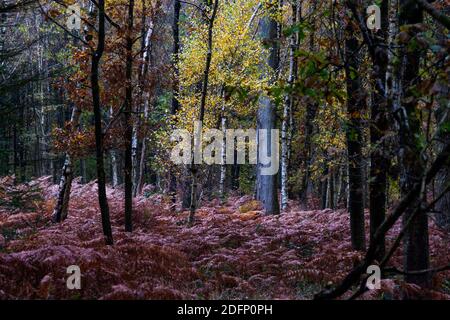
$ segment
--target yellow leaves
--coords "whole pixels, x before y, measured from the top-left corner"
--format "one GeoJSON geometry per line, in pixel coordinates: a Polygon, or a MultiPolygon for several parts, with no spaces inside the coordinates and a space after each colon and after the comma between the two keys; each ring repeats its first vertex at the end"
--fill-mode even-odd
{"type": "Polygon", "coordinates": [[[280,6],[280,1],[278,0],[265,0],[261,3],[263,4],[263,8],[264,14],[270,16],[270,17],[278,22],[282,23],[287,15],[288,7],[289,6],[285,5],[280,6]]]}
{"type": "MultiPolygon", "coordinates": [[[[213,34],[213,50],[209,81],[208,95],[205,121],[210,123],[213,127],[217,126],[217,118],[222,112],[222,108],[225,108],[225,114],[230,114],[235,110],[243,114],[247,114],[252,111],[252,105],[243,99],[235,97],[228,97],[225,105],[222,96],[224,87],[244,88],[248,95],[254,94],[262,89],[268,82],[262,77],[265,67],[263,59],[265,51],[258,39],[254,39],[253,34],[254,30],[248,30],[247,27],[256,6],[259,2],[255,0],[237,0],[220,7],[215,23],[213,34]]],[[[183,51],[180,56],[178,65],[180,73],[179,79],[182,90],[179,97],[181,108],[179,117],[181,126],[188,126],[194,120],[198,118],[198,109],[200,102],[199,86],[203,80],[207,47],[206,42],[207,36],[205,22],[200,20],[190,19],[187,23],[189,27],[188,35],[183,38],[183,51]]]]}

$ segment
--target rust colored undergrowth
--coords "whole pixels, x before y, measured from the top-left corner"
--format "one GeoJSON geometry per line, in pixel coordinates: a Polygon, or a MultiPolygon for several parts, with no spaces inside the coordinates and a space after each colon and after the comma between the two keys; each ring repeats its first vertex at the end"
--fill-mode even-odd
{"type": "MultiPolygon", "coordinates": [[[[41,188],[44,201],[36,210],[20,211],[0,206],[0,298],[5,299],[210,299],[307,299],[325,286],[337,284],[354,265],[362,258],[362,254],[351,250],[348,214],[344,210],[300,211],[293,203],[290,211],[279,216],[265,216],[259,211],[246,211],[243,207],[255,209],[249,197],[231,198],[223,206],[217,201],[208,202],[198,210],[195,226],[188,228],[185,223],[187,212],[178,213],[168,198],[162,195],[135,198],[134,231],[131,235],[124,232],[123,195],[121,190],[108,189],[115,246],[105,246],[102,235],[95,183],[84,185],[74,181],[68,220],[60,224],[52,224],[50,220],[51,206],[58,187],[49,183],[50,178],[42,178],[34,182],[41,188]],[[71,265],[79,265],[82,273],[82,290],[68,290],[66,286],[66,268],[71,265]]],[[[382,280],[382,289],[366,293],[362,299],[399,298],[402,292],[423,297],[447,299],[449,272],[434,277],[434,291],[426,291],[403,283],[400,278],[382,280]]],[[[433,267],[448,263],[450,259],[449,235],[430,222],[431,256],[433,267]]],[[[401,266],[401,249],[391,263],[397,267],[401,266]]],[[[389,244],[400,229],[398,224],[387,238],[389,244]]]]}

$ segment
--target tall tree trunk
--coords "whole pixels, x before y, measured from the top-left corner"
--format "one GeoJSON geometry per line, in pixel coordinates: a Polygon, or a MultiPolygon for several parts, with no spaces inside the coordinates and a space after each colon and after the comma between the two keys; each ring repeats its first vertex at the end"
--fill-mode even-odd
{"type": "MultiPolygon", "coordinates": [[[[264,167],[258,159],[257,186],[257,197],[262,203],[267,214],[279,214],[280,211],[278,198],[277,175],[264,175],[260,173],[264,167]]],[[[276,73],[279,67],[279,48],[277,40],[278,36],[278,22],[267,15],[261,19],[258,32],[262,41],[268,45],[270,52],[267,61],[270,68],[276,73]]],[[[278,156],[275,151],[270,148],[272,137],[271,129],[275,129],[276,114],[275,116],[275,106],[272,100],[263,93],[259,98],[258,121],[258,129],[267,130],[267,137],[265,143],[268,145],[262,149],[267,149],[272,156],[278,156]]],[[[278,9],[278,1],[273,2],[273,8],[278,9]]],[[[260,132],[258,135],[258,144],[261,144],[260,132]]],[[[276,79],[271,79],[272,84],[276,79]]],[[[260,154],[257,158],[260,159],[260,154]]]]}
{"type": "MultiPolygon", "coordinates": [[[[290,91],[286,96],[284,104],[282,124],[282,142],[281,165],[281,209],[284,210],[287,208],[289,196],[288,183],[289,154],[290,144],[289,144],[292,128],[290,125],[292,122],[291,118],[294,105],[294,98],[293,89],[294,83],[297,77],[297,59],[295,53],[299,46],[299,39],[298,32],[294,32],[290,37],[289,60],[289,73],[288,84],[290,91]]],[[[300,18],[300,14],[301,6],[298,0],[295,0],[292,4],[292,26],[296,26],[300,18]]]]}
{"type": "Polygon", "coordinates": [[[92,57],[91,70],[91,82],[95,127],[96,154],[97,164],[97,179],[99,204],[101,212],[103,232],[105,236],[106,245],[112,245],[113,241],[108,204],[106,194],[106,182],[104,166],[104,151],[102,125],[102,117],[100,97],[99,76],[99,65],[104,51],[105,39],[105,0],[98,0],[98,34],[97,47],[92,57]]]}
{"type": "Polygon", "coordinates": [[[352,21],[349,21],[346,28],[345,52],[346,62],[347,104],[347,110],[349,119],[346,132],[347,140],[349,171],[349,205],[351,232],[352,247],[356,250],[365,250],[364,204],[363,185],[363,157],[362,153],[363,133],[361,127],[361,118],[364,105],[364,94],[359,73],[360,55],[358,51],[359,43],[355,36],[356,30],[355,26],[352,21]]]}
{"type": "MultiPolygon", "coordinates": [[[[179,72],[178,65],[180,49],[180,30],[179,26],[181,9],[181,4],[180,0],[174,0],[174,14],[172,27],[173,33],[173,60],[172,64],[174,72],[173,91],[172,103],[171,108],[171,114],[173,118],[173,121],[175,121],[175,117],[179,109],[179,103],[178,99],[179,89],[179,72]]],[[[171,167],[169,174],[169,192],[171,196],[173,202],[175,202],[176,198],[177,180],[172,168],[171,167]]]]}
{"type": "MultiPolygon", "coordinates": [[[[133,122],[132,154],[133,170],[133,196],[135,197],[139,194],[141,194],[144,183],[144,169],[146,156],[147,142],[146,136],[143,138],[140,144],[140,157],[138,154],[139,138],[138,133],[143,121],[147,122],[149,113],[150,93],[147,88],[142,91],[143,108],[141,105],[138,110],[139,114],[143,110],[143,120],[142,122],[140,115],[137,121],[133,122]]],[[[153,22],[150,21],[148,27],[147,25],[145,14],[142,19],[142,35],[143,39],[141,47],[142,57],[144,63],[140,72],[140,79],[141,87],[145,88],[145,83],[148,73],[150,61],[151,45],[151,40],[153,33],[153,22]]],[[[145,10],[145,1],[144,3],[144,12],[145,10]]]]}
{"type": "Polygon", "coordinates": [[[180,0],[174,0],[174,14],[172,27],[173,33],[173,62],[174,74],[173,93],[171,110],[171,114],[174,116],[178,112],[179,106],[178,96],[179,92],[179,72],[178,65],[180,49],[180,30],[179,26],[181,9],[181,4],[180,0]]]}
{"type": "MultiPolygon", "coordinates": [[[[375,38],[377,48],[373,63],[373,86],[371,113],[370,138],[372,151],[370,161],[369,193],[370,197],[369,201],[370,219],[370,240],[372,243],[376,231],[383,222],[385,218],[387,198],[387,176],[389,160],[386,156],[386,151],[383,145],[383,139],[389,128],[389,124],[387,116],[387,103],[385,94],[385,84],[387,65],[387,59],[386,40],[388,32],[388,1],[383,1],[381,5],[381,29],[375,38]],[[380,85],[384,92],[379,90],[380,85]]],[[[380,259],[384,256],[385,244],[384,238],[379,245],[378,259],[380,259]]]]}
{"type": "Polygon", "coordinates": [[[125,229],[128,233],[133,231],[132,222],[132,214],[133,206],[132,202],[133,194],[133,181],[132,177],[133,163],[132,159],[133,121],[132,112],[133,114],[133,87],[132,78],[133,56],[133,38],[132,38],[134,23],[134,0],[129,0],[128,7],[127,33],[126,40],[126,87],[124,113],[125,136],[124,173],[125,205],[125,229]]]}
{"type": "MultiPolygon", "coordinates": [[[[402,72],[402,81],[404,97],[411,97],[412,99],[402,99],[404,102],[399,111],[400,119],[400,156],[403,167],[402,168],[400,185],[402,193],[406,194],[417,184],[421,184],[421,179],[422,175],[425,170],[425,166],[421,157],[421,151],[419,139],[421,130],[421,123],[417,106],[417,100],[413,98],[413,86],[419,83],[420,79],[419,74],[419,69],[421,57],[418,49],[403,48],[401,56],[402,72]]],[[[407,272],[429,269],[428,215],[422,211],[416,215],[407,230],[404,241],[404,270],[407,272]]],[[[408,6],[401,6],[400,19],[400,26],[404,25],[417,24],[423,22],[423,11],[415,4],[408,6]]],[[[426,287],[430,285],[430,277],[428,273],[416,275],[410,275],[404,276],[407,282],[426,287]]],[[[403,219],[404,224],[410,218],[416,208],[420,208],[424,200],[422,194],[405,212],[403,219]]],[[[399,4],[404,5],[408,0],[401,0],[399,4]]],[[[412,36],[416,35],[415,31],[411,30],[412,36]]]]}
{"type": "MultiPolygon", "coordinates": [[[[214,2],[211,15],[208,19],[208,28],[207,49],[204,73],[203,78],[202,88],[199,121],[201,125],[204,121],[205,109],[206,105],[209,81],[209,76],[212,58],[213,42],[213,30],[219,4],[219,0],[214,0],[214,2]]],[[[191,175],[192,179],[191,188],[191,195],[190,214],[188,220],[188,224],[192,225],[194,221],[196,208],[197,204],[197,194],[198,180],[197,182],[198,168],[195,162],[195,158],[193,155],[191,166],[191,175]]],[[[197,138],[202,136],[200,131],[198,136],[194,138],[194,151],[197,147],[197,143],[201,145],[201,139],[197,138]]],[[[194,137],[195,135],[195,128],[194,130],[194,137]]]]}
{"type": "MultiPolygon", "coordinates": [[[[308,200],[312,190],[312,185],[310,177],[311,173],[311,166],[313,154],[312,149],[312,141],[314,130],[314,119],[315,119],[318,107],[318,102],[309,100],[306,104],[306,110],[304,126],[304,144],[302,152],[302,158],[301,160],[304,172],[302,176],[299,200],[303,207],[306,209],[308,208],[308,200]]],[[[315,52],[315,25],[313,25],[313,29],[309,36],[309,52],[315,52]]],[[[310,7],[308,14],[313,14],[316,9],[317,3],[313,2],[310,7]]],[[[326,203],[322,206],[325,207],[326,203]]],[[[315,24],[314,20],[312,24],[315,24]]]]}

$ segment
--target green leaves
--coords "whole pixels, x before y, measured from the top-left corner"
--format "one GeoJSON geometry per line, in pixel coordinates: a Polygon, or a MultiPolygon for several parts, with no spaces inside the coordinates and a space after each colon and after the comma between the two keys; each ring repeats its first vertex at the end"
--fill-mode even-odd
{"type": "Polygon", "coordinates": [[[283,29],[283,34],[285,37],[289,37],[295,34],[298,34],[299,39],[300,43],[306,36],[306,31],[310,31],[311,29],[310,25],[306,21],[302,21],[304,22],[297,23],[283,29]]]}

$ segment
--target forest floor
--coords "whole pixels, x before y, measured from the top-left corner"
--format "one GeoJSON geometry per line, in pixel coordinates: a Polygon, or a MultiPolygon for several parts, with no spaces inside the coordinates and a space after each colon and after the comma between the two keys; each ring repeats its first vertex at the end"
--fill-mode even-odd
{"type": "MultiPolygon", "coordinates": [[[[0,299],[30,299],[309,299],[324,287],[337,284],[361,258],[362,254],[351,250],[348,213],[344,210],[302,211],[293,203],[289,211],[279,216],[265,216],[258,209],[258,204],[249,197],[232,197],[222,204],[217,200],[206,203],[197,212],[196,224],[189,228],[185,223],[188,212],[178,212],[164,194],[135,199],[134,230],[132,234],[124,232],[123,193],[118,189],[108,189],[108,195],[115,246],[105,246],[102,234],[95,182],[84,185],[74,181],[68,219],[60,224],[51,224],[50,217],[58,187],[50,183],[49,177],[34,181],[28,186],[18,187],[12,196],[4,187],[0,189],[0,250],[0,299]],[[66,289],[67,269],[69,265],[79,265],[82,275],[81,290],[66,289]],[[17,190],[28,191],[32,188],[42,200],[19,198],[17,190]],[[21,208],[12,209],[11,205],[14,201],[22,204],[21,208]]],[[[402,293],[433,299],[450,299],[450,271],[434,276],[434,290],[423,290],[411,285],[405,285],[400,278],[382,280],[382,289],[367,292],[362,299],[399,299],[402,293]]],[[[450,262],[450,235],[436,227],[431,220],[430,225],[431,262],[434,267],[450,262]]],[[[399,249],[391,263],[397,267],[401,266],[402,253],[399,249]]],[[[389,244],[399,230],[398,224],[387,237],[389,244]]],[[[7,178],[3,178],[0,184],[7,185],[7,178]]]]}

